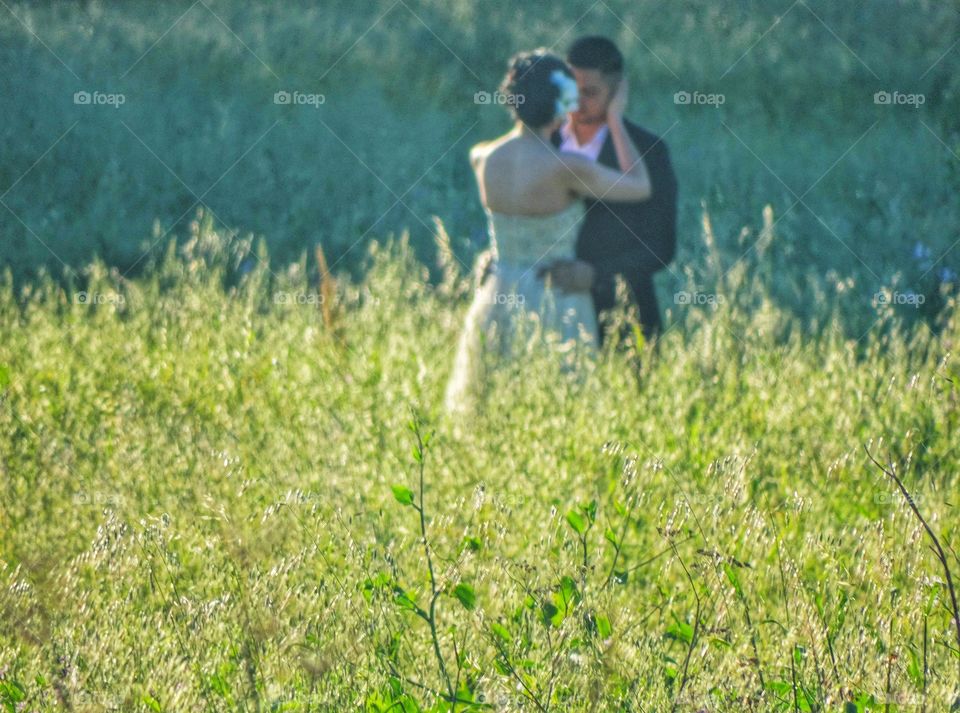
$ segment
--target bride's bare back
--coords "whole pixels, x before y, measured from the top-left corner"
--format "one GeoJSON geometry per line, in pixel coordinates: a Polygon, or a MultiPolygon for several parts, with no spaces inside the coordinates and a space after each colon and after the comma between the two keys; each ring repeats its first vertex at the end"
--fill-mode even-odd
{"type": "Polygon", "coordinates": [[[470,154],[477,177],[481,200],[491,211],[508,214],[529,215],[541,215],[559,212],[568,206],[576,196],[558,174],[562,164],[557,151],[549,144],[544,145],[535,139],[526,139],[508,134],[500,139],[477,146],[470,154]]]}

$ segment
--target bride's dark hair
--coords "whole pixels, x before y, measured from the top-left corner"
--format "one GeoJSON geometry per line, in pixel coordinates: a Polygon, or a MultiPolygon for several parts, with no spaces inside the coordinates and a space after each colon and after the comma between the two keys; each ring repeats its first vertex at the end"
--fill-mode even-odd
{"type": "Polygon", "coordinates": [[[510,59],[507,73],[499,90],[507,96],[507,104],[515,117],[531,128],[539,128],[550,123],[556,115],[557,107],[556,103],[561,94],[560,88],[552,82],[551,77],[554,71],[560,70],[569,77],[573,77],[572,72],[563,59],[543,48],[517,53],[510,59]]]}

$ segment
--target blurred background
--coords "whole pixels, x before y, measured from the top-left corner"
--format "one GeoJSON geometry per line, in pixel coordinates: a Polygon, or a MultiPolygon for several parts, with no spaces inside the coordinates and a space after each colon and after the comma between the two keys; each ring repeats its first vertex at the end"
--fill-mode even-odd
{"type": "MultiPolygon", "coordinates": [[[[59,279],[99,257],[126,279],[143,273],[174,240],[187,240],[198,208],[245,246],[262,238],[274,265],[304,259],[320,243],[335,273],[362,274],[369,244],[408,232],[411,245],[424,263],[434,265],[434,215],[443,222],[464,267],[486,243],[485,223],[466,156],[470,146],[509,128],[507,108],[484,99],[498,86],[510,54],[543,45],[563,53],[578,34],[606,34],[617,42],[627,58],[632,93],[627,117],[665,138],[680,182],[679,251],[675,262],[657,278],[664,295],[738,266],[762,276],[771,299],[803,318],[813,302],[856,294],[843,308],[855,330],[860,317],[870,323],[872,297],[887,287],[926,296],[921,305],[904,305],[909,314],[931,317],[956,278],[960,232],[959,8],[953,3],[899,0],[832,2],[828,0],[561,0],[554,2],[395,0],[253,3],[212,0],[189,2],[3,2],[0,15],[0,262],[19,283],[46,272],[59,279]]],[[[237,251],[235,268],[242,273],[256,257],[237,251]]]]}

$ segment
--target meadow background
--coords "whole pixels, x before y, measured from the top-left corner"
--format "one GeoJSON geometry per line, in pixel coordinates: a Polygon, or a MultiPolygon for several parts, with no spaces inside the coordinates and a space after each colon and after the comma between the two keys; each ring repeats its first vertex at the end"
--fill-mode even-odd
{"type": "Polygon", "coordinates": [[[958,571],[956,295],[960,162],[960,10],[952,3],[812,0],[539,3],[387,0],[363,3],[5,2],[0,6],[0,474],[0,704],[11,710],[708,710],[949,710],[960,695],[960,632],[934,541],[879,463],[902,479],[953,569],[958,571]],[[466,157],[469,146],[509,127],[506,110],[475,98],[496,88],[510,53],[544,44],[562,53],[574,36],[607,33],[628,57],[632,119],[665,138],[681,185],[677,259],[657,277],[667,328],[657,353],[636,342],[615,345],[572,377],[542,347],[494,376],[483,408],[469,424],[450,423],[438,410],[485,225],[466,157]],[[276,103],[277,91],[323,96],[312,104],[276,103]],[[677,92],[722,97],[722,104],[676,103],[677,92]],[[122,96],[122,103],[78,103],[77,93],[122,96]]]}

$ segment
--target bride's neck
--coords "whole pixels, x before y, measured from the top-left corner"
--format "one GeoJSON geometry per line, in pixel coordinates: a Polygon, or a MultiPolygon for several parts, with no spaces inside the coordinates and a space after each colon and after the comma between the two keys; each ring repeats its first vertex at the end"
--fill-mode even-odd
{"type": "Polygon", "coordinates": [[[545,143],[549,143],[554,130],[552,125],[548,125],[539,129],[533,129],[522,122],[518,121],[515,126],[514,131],[519,137],[532,139],[536,139],[545,143]]]}

